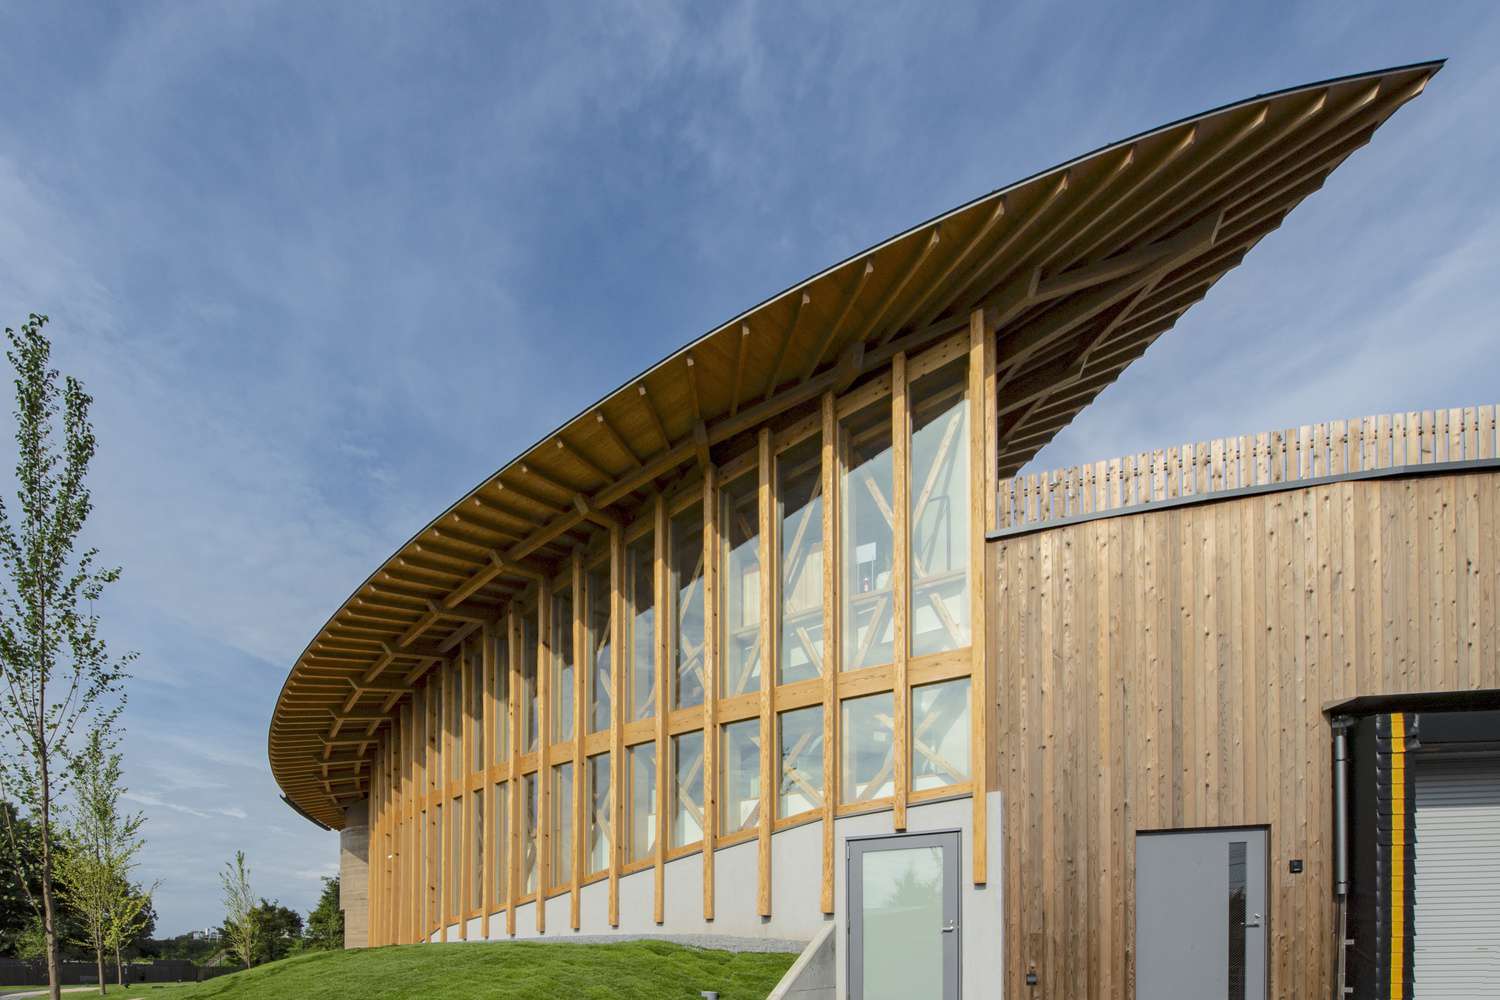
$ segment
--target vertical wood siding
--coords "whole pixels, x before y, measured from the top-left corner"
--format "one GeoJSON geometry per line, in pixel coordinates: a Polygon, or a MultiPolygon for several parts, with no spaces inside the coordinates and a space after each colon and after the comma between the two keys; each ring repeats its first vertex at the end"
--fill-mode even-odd
{"type": "Polygon", "coordinates": [[[1027,997],[1026,970],[1039,975],[1038,997],[1133,998],[1134,833],[1141,830],[1250,824],[1270,826],[1270,996],[1312,999],[1331,996],[1335,958],[1331,862],[1331,737],[1323,708],[1355,695],[1500,687],[1496,599],[1500,586],[1500,472],[1479,471],[1336,483],[1089,521],[990,542],[998,741],[991,784],[1005,793],[1006,995],[1027,997]],[[1290,859],[1304,860],[1303,874],[1289,874],[1290,859]]]}

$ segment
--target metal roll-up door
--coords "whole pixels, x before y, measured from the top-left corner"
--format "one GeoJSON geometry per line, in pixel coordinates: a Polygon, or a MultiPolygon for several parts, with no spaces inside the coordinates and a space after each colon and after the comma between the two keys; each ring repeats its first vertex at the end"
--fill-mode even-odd
{"type": "Polygon", "coordinates": [[[1482,997],[1500,997],[1500,759],[1476,759],[1426,762],[1415,768],[1415,843],[1413,847],[1413,996],[1419,1000],[1471,1000],[1482,997]]]}

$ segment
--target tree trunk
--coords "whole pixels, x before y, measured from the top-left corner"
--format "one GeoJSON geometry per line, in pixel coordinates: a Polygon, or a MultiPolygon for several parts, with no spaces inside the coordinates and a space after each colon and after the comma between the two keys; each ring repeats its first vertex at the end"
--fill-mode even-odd
{"type": "Polygon", "coordinates": [[[125,984],[125,978],[123,972],[123,967],[122,952],[120,946],[116,943],[115,952],[117,979],[117,983],[122,989],[125,984]]]}
{"type": "Polygon", "coordinates": [[[107,989],[107,982],[104,972],[104,952],[103,945],[96,940],[95,949],[99,994],[102,996],[106,995],[107,989]]]}
{"type": "Polygon", "coordinates": [[[41,887],[43,906],[43,925],[46,944],[50,1000],[61,1000],[58,936],[55,921],[52,881],[52,860],[50,848],[50,779],[45,747],[43,723],[39,720],[37,733],[40,780],[41,887]]]}

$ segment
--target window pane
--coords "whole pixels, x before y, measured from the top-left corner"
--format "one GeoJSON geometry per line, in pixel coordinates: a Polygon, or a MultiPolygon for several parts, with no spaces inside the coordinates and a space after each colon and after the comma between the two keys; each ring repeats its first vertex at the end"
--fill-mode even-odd
{"type": "Polygon", "coordinates": [[[758,491],[757,474],[752,472],[725,486],[720,493],[720,533],[723,540],[722,570],[724,574],[723,599],[723,647],[722,694],[728,698],[759,688],[761,664],[759,595],[760,587],[758,491]]]}
{"type": "Polygon", "coordinates": [[[508,783],[502,782],[494,785],[492,789],[493,845],[490,856],[492,863],[492,889],[495,908],[503,907],[508,899],[509,857],[509,818],[510,804],[508,783]]]}
{"type": "Polygon", "coordinates": [[[887,692],[843,701],[841,721],[842,751],[840,789],[843,803],[865,802],[892,796],[894,788],[893,694],[887,692]]]}
{"type": "Polygon", "coordinates": [[[673,809],[670,819],[670,846],[676,848],[701,841],[703,837],[703,772],[704,754],[703,733],[699,731],[672,737],[672,769],[673,782],[670,799],[673,809]]]}
{"type": "Polygon", "coordinates": [[[521,809],[521,852],[519,878],[522,894],[530,894],[536,892],[537,882],[537,777],[534,772],[523,777],[521,809]]]}
{"type": "Polygon", "coordinates": [[[460,658],[447,665],[443,671],[443,707],[445,718],[445,739],[444,750],[448,780],[455,781],[461,777],[463,760],[462,753],[462,663],[460,658]]]}
{"type": "Polygon", "coordinates": [[[780,787],[778,795],[778,816],[785,817],[820,808],[823,796],[823,714],[821,705],[782,713],[778,717],[780,787]]]}
{"type": "Polygon", "coordinates": [[[841,669],[850,670],[890,663],[893,657],[892,571],[893,565],[893,465],[891,435],[891,401],[887,398],[844,419],[840,425],[840,447],[842,475],[841,572],[843,576],[841,608],[843,639],[841,669]]]}
{"type": "Polygon", "coordinates": [[[485,804],[483,790],[471,793],[469,798],[470,836],[469,875],[470,880],[469,899],[471,908],[482,907],[484,894],[485,860],[485,804]]]}
{"type": "Polygon", "coordinates": [[[436,881],[432,866],[432,853],[430,849],[430,843],[432,828],[428,825],[429,815],[428,810],[422,810],[421,815],[421,825],[418,835],[420,854],[420,863],[424,929],[434,925],[432,901],[436,881]]]}
{"type": "Polygon", "coordinates": [[[722,790],[720,796],[720,834],[727,835],[753,827],[758,823],[759,807],[759,753],[760,745],[759,722],[756,718],[722,726],[722,790]]]}
{"type": "Polygon", "coordinates": [[[610,567],[607,562],[590,570],[587,576],[587,601],[588,611],[586,622],[591,669],[587,700],[587,710],[590,733],[609,729],[612,700],[611,646],[612,614],[610,567]]]}
{"type": "Polygon", "coordinates": [[[446,914],[457,917],[461,911],[462,881],[464,858],[462,843],[462,835],[465,818],[462,798],[454,798],[447,813],[444,831],[448,842],[448,855],[449,863],[445,887],[446,914]]]}
{"type": "Polygon", "coordinates": [[[534,608],[520,615],[520,630],[521,652],[519,668],[521,690],[521,747],[524,754],[538,749],[537,706],[537,667],[538,645],[537,616],[534,608]]]}
{"type": "Polygon", "coordinates": [[[651,856],[655,843],[656,817],[656,768],[654,743],[645,743],[628,748],[625,855],[626,863],[643,860],[651,856]]]}
{"type": "Polygon", "coordinates": [[[782,580],[779,638],[779,683],[788,683],[820,676],[823,662],[822,610],[823,554],[821,451],[821,435],[815,435],[785,451],[777,460],[778,524],[782,580]]]}
{"type": "Polygon", "coordinates": [[[966,360],[959,359],[915,381],[912,387],[911,486],[911,567],[910,652],[921,656],[970,645],[969,539],[970,523],[969,501],[970,493],[966,360]]]}
{"type": "Polygon", "coordinates": [[[466,715],[465,730],[469,743],[469,771],[480,771],[486,766],[485,755],[484,697],[485,693],[482,637],[465,643],[467,668],[466,677],[466,715]]]}
{"type": "Polygon", "coordinates": [[[678,514],[670,521],[670,584],[668,588],[673,600],[673,620],[675,627],[673,639],[673,706],[679,708],[701,705],[703,700],[705,628],[703,582],[704,558],[702,504],[697,502],[678,514]]]}
{"type": "Polygon", "coordinates": [[[969,703],[970,681],[967,677],[912,689],[912,712],[911,771],[913,791],[967,782],[970,775],[970,726],[969,703]]]}
{"type": "Polygon", "coordinates": [[[569,883],[572,877],[574,812],[573,805],[573,768],[571,763],[564,763],[552,767],[553,779],[551,788],[550,809],[552,816],[550,826],[551,838],[550,842],[551,850],[549,878],[553,886],[569,883]]]}
{"type": "Polygon", "coordinates": [[[626,698],[627,720],[634,720],[653,717],[655,713],[654,692],[655,662],[654,557],[654,542],[652,532],[648,533],[627,546],[625,572],[627,591],[627,606],[631,609],[630,636],[627,645],[629,660],[626,676],[628,691],[626,698]]]}
{"type": "Polygon", "coordinates": [[[586,875],[605,870],[609,867],[611,818],[611,784],[610,755],[606,753],[588,758],[587,822],[589,833],[586,858],[586,875]]]}
{"type": "Polygon", "coordinates": [[[553,596],[550,625],[551,635],[552,670],[549,697],[551,704],[551,730],[550,739],[554,741],[571,739],[573,735],[574,691],[574,657],[573,604],[571,587],[558,589],[553,596]]]}
{"type": "Polygon", "coordinates": [[[493,629],[492,643],[493,689],[495,694],[494,742],[491,752],[491,761],[496,762],[508,760],[511,753],[508,707],[509,699],[509,673],[508,646],[503,628],[493,629]]]}

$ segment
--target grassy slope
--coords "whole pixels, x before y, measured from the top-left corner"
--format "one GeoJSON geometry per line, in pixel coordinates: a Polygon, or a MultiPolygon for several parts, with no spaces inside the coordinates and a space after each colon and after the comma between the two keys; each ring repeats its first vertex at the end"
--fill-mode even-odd
{"type": "Polygon", "coordinates": [[[394,1000],[558,1000],[698,1000],[701,990],[718,990],[722,1000],[763,1000],[794,960],[796,955],[740,953],[694,949],[661,942],[640,941],[606,945],[505,943],[489,944],[433,944],[305,955],[195,985],[165,987],[133,986],[113,995],[144,1000],[394,1000]]]}

